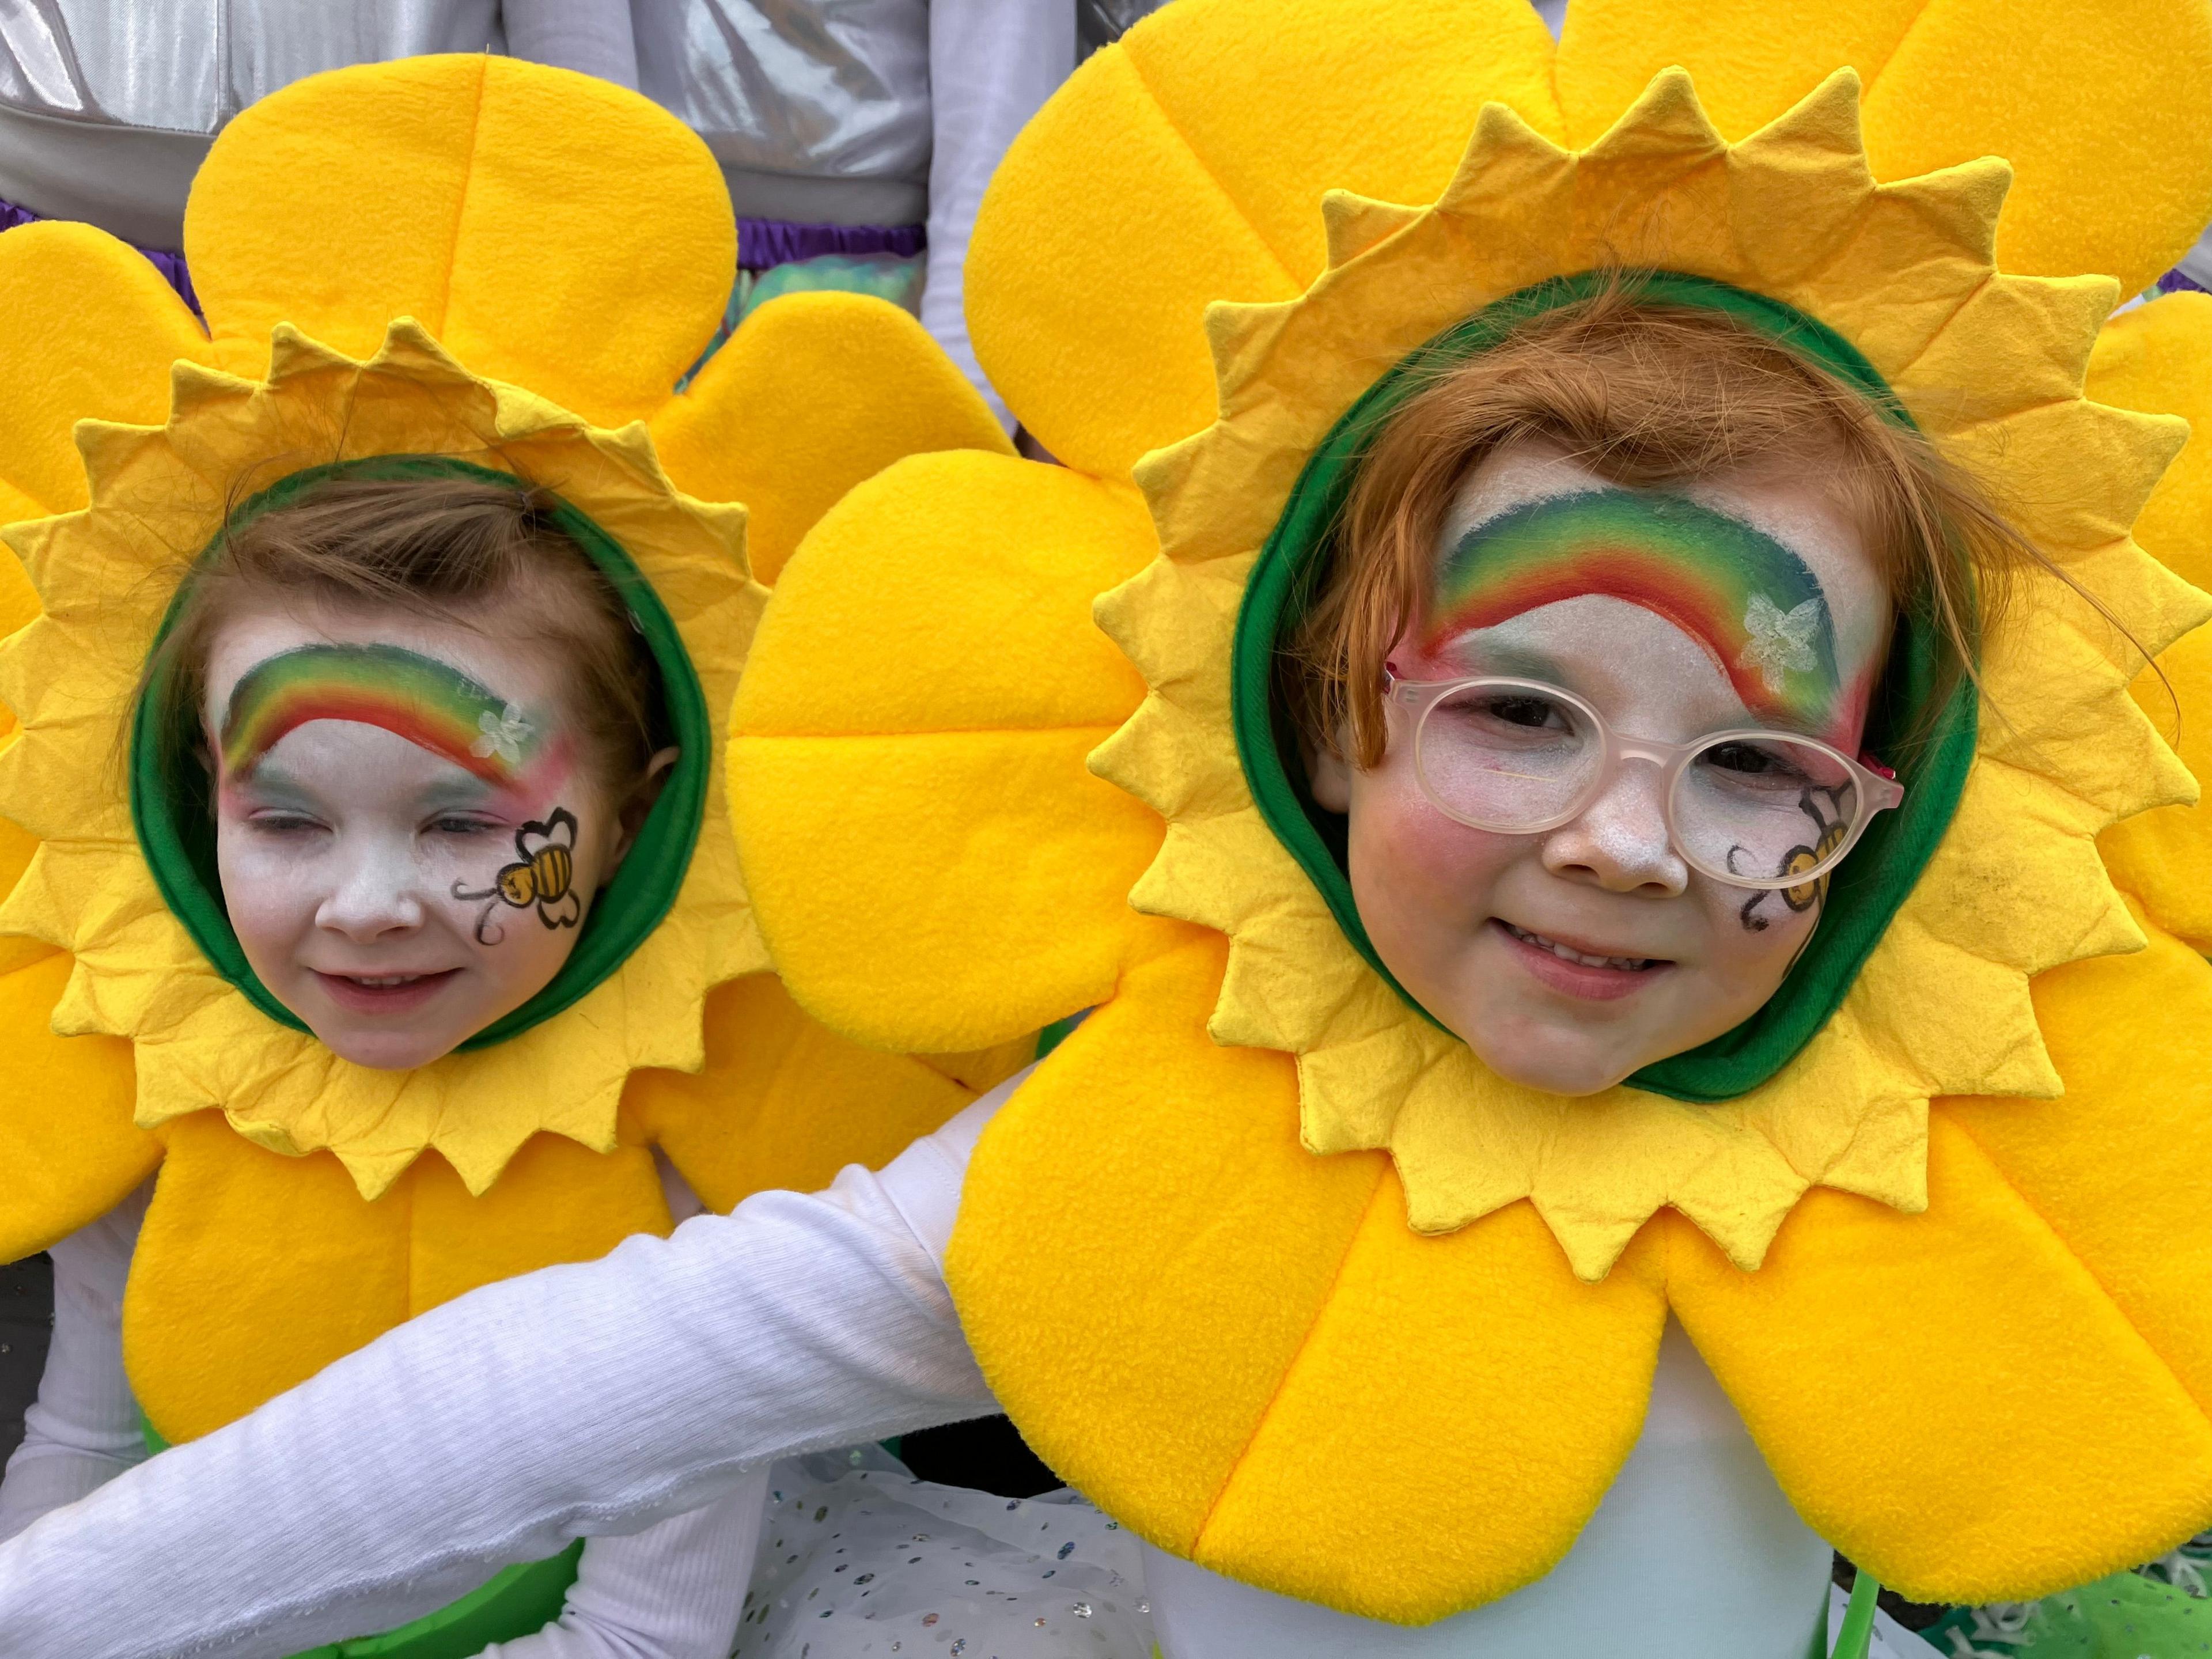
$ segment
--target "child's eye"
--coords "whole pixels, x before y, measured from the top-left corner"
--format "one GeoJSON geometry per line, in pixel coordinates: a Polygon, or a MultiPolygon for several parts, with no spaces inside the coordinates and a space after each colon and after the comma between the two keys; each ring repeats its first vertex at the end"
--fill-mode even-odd
{"type": "Polygon", "coordinates": [[[319,820],[307,814],[278,811],[264,811],[253,813],[246,820],[248,826],[257,833],[275,837],[297,836],[314,832],[325,827],[319,820]]]}
{"type": "Polygon", "coordinates": [[[462,814],[443,814],[430,819],[424,828],[429,834],[471,836],[496,832],[501,827],[489,820],[462,814]]]}

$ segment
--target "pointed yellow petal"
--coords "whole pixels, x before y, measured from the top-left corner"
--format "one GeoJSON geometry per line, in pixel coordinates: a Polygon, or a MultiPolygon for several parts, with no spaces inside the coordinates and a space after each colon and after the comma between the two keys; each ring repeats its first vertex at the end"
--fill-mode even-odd
{"type": "Polygon", "coordinates": [[[1586,146],[1608,128],[1644,90],[1655,75],[1672,65],[1688,70],[1717,125],[1730,138],[1741,139],[1780,115],[1838,68],[1855,67],[1865,82],[1874,78],[1928,0],[1865,0],[1843,6],[1828,0],[1708,0],[1689,7],[1664,0],[1577,0],[1558,48],[1557,88],[1570,142],[1586,146]]]}
{"type": "Polygon", "coordinates": [[[1331,269],[1345,264],[1419,218],[1422,210],[1377,201],[1349,191],[1332,189],[1322,198],[1322,213],[1326,245],[1326,263],[1331,269]]]}
{"type": "Polygon", "coordinates": [[[527,386],[605,426],[651,413],[705,345],[720,318],[734,270],[735,236],[726,188],[710,154],[677,119],[636,94],[594,78],[496,56],[449,56],[360,66],[309,77],[257,102],[226,128],[198,177],[186,213],[185,240],[197,289],[218,336],[258,344],[285,321],[357,358],[374,352],[393,318],[413,315],[476,372],[527,386]]]}
{"type": "Polygon", "coordinates": [[[2203,111],[2212,103],[2212,11],[2157,0],[2105,0],[2088,7],[2057,0],[1936,0],[1925,6],[1879,73],[1868,64],[1867,149],[1879,177],[1897,179],[1984,155],[2002,155],[2013,164],[2017,181],[1999,231],[1998,261],[2007,271],[2045,276],[2110,275],[2130,295],[2148,286],[2185,252],[2212,216],[2212,149],[2203,143],[2203,111]]]}
{"type": "Polygon", "coordinates": [[[1011,447],[982,399],[909,314],[884,301],[853,294],[789,295],[750,316],[683,395],[666,403],[650,422],[662,462],[680,487],[696,496],[745,502],[750,517],[749,557],[755,579],[772,584],[805,532],[846,491],[904,455],[945,449],[981,449],[1010,455],[1011,447]]]}
{"type": "MultiPolygon", "coordinates": [[[[696,1075],[656,1069],[633,1074],[623,1103],[646,1135],[663,1149],[709,1208],[726,1212],[756,1191],[779,1186],[803,1191],[825,1187],[847,1163],[880,1167],[916,1138],[937,1129],[979,1093],[914,1058],[867,1048],[839,1036],[800,1010],[774,975],[763,973],[717,988],[707,1006],[707,1063],[696,1075]]],[[[989,1079],[994,1084],[1027,1061],[1033,1045],[989,1079]]]]}
{"type": "Polygon", "coordinates": [[[135,1394],[155,1428],[171,1443],[198,1437],[241,1415],[414,1315],[486,1282],[553,1263],[596,1258],[633,1231],[665,1232],[669,1219],[650,1153],[637,1146],[601,1156],[546,1135],[526,1146],[486,1196],[471,1197],[451,1170],[428,1158],[373,1200],[365,1200],[331,1156],[286,1157],[246,1144],[212,1111],[180,1119],[166,1132],[170,1149],[134,1255],[125,1307],[125,1359],[135,1394]]]}

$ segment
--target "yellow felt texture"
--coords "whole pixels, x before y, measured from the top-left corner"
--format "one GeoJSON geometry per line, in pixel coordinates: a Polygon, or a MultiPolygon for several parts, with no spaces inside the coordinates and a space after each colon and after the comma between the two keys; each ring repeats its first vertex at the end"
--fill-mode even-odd
{"type": "Polygon", "coordinates": [[[1425,1239],[1404,1227],[1404,1195],[1387,1164],[1370,1155],[1316,1160],[1297,1146],[1294,1081],[1280,1057],[1212,1044],[1200,1023],[1223,957],[1208,939],[1133,969],[1120,995],[1069,1038],[1004,1109],[978,1148],[946,1268],[971,1345],[1026,1438],[1056,1470],[1147,1538],[1212,1568],[1368,1616],[1422,1623],[1514,1589],[1549,1570],[1594,1509],[1638,1432],[1664,1310],[1651,1252],[1635,1252],[1601,1286],[1578,1283],[1541,1223],[1522,1205],[1445,1239],[1425,1239]],[[1450,1481],[1407,1447],[1452,1446],[1450,1481]],[[1314,1479],[1316,1468],[1367,1470],[1364,1481],[1314,1479]],[[1340,1566],[1347,1556],[1375,1568],[1346,1587],[1340,1566]],[[1438,1319],[1438,1308],[1480,1310],[1474,1320],[1438,1319]],[[1481,1401],[1480,1433],[1468,1433],[1471,1401],[1481,1401]]]}
{"type": "Polygon", "coordinates": [[[1297,1146],[1295,1079],[1283,1056],[1212,1044],[1202,1020],[1223,962],[1218,940],[1198,939],[1133,969],[1121,992],[1059,1046],[991,1123],[973,1158],[945,1267],[966,1334],[1001,1401],[1050,1467],[1145,1537],[1187,1555],[1315,1320],[1383,1176],[1379,1158],[1313,1160],[1297,1146]],[[1234,1345],[1191,1340],[1194,1333],[1233,1331],[1234,1345]]]}
{"type": "Polygon", "coordinates": [[[0,1027],[9,1033],[7,1093],[10,1109],[0,1115],[0,1170],[4,1170],[7,1190],[0,1206],[0,1263],[33,1254],[108,1211],[146,1177],[162,1155],[159,1141],[131,1122],[132,1071],[129,1046],[113,1038],[65,1039],[52,1034],[47,1019],[69,977],[70,963],[65,955],[52,951],[0,975],[0,1027]]]}
{"type": "Polygon", "coordinates": [[[920,1060],[861,1047],[836,1035],[799,1008],[773,975],[763,974],[724,985],[709,995],[706,1014],[707,1061],[698,1074],[655,1070],[632,1074],[624,1104],[710,1208],[725,1212],[752,1193],[772,1186],[807,1192],[824,1187],[848,1163],[879,1168],[915,1139],[937,1128],[986,1088],[1018,1069],[1027,1055],[1006,1054],[967,1086],[920,1060]]]}
{"type": "Polygon", "coordinates": [[[731,797],[747,886],[786,986],[805,1009],[836,1030],[885,1049],[955,1049],[994,1044],[1103,1000],[1147,933],[1126,895],[1158,844],[1156,817],[1085,770],[1085,756],[1134,708],[1143,684],[1091,618],[1091,599],[1150,556],[1149,528],[1136,492],[1054,467],[971,452],[913,457],[860,487],[822,520],[786,569],[767,608],[732,715],[731,797]]]}
{"type": "Polygon", "coordinates": [[[364,1200],[334,1157],[281,1157],[246,1144],[214,1112],[201,1112],[167,1126],[167,1155],[136,1249],[125,1304],[125,1362],[140,1405],[162,1437],[177,1443],[218,1428],[408,1318],[479,1285],[548,1264],[594,1258],[634,1231],[666,1231],[669,1219],[650,1152],[635,1145],[603,1155],[546,1134],[528,1142],[488,1193],[473,1198],[442,1159],[424,1158],[375,1201],[364,1200]]]}
{"type": "MultiPolygon", "coordinates": [[[[2191,423],[2191,440],[2154,489],[2134,529],[2138,542],[2170,568],[2201,586],[2212,580],[2212,295],[2183,291],[2117,316],[2101,331],[2091,359],[2087,390],[2100,401],[2132,410],[2183,416],[2191,423]]],[[[2212,810],[2200,805],[2160,807],[2114,826],[2100,837],[2100,848],[2118,884],[2143,902],[2155,920],[2204,951],[2212,945],[2212,810]]],[[[2176,734],[2180,754],[2201,787],[2212,776],[2212,638],[2202,629],[2172,646],[2160,659],[2165,679],[2147,672],[2136,684],[2136,699],[2161,729],[2176,734]]]]}
{"type": "Polygon", "coordinates": [[[984,400],[909,313],[873,296],[823,291],[785,295],[754,312],[702,370],[687,394],[669,399],[649,422],[663,465],[691,494],[748,503],[747,554],[754,578],[772,585],[804,532],[847,490],[906,454],[973,448],[1011,455],[1012,447],[984,400]]]}
{"type": "Polygon", "coordinates": [[[1091,55],[1021,132],[994,173],[971,237],[964,278],[970,336],[983,368],[1024,425],[1062,462],[1102,477],[1121,477],[1144,452],[1202,428],[1212,416],[1212,377],[1201,323],[1206,305],[1218,299],[1288,299],[1300,286],[1189,148],[1123,49],[1113,46],[1091,55]]]}
{"type": "Polygon", "coordinates": [[[604,426],[652,414],[708,342],[726,297],[736,254],[734,225],[720,173],[702,141],[648,100],[602,80],[497,56],[455,55],[339,70],[298,82],[252,104],[223,131],[197,177],[185,216],[185,247],[197,289],[216,335],[262,347],[280,322],[358,357],[374,352],[391,319],[410,315],[480,374],[523,385],[604,426]]]}
{"type": "Polygon", "coordinates": [[[1782,114],[1838,67],[1854,67],[1867,85],[1867,149],[1878,178],[1898,180],[1993,154],[2009,161],[2016,176],[1997,241],[1999,261],[2006,270],[2033,275],[2109,274],[2130,292],[2145,288],[2185,252],[2212,214],[2212,147],[2203,143],[2203,112],[2212,100],[2212,13],[2198,0],[2117,0],[2088,7],[2056,0],[1867,0],[1844,6],[1818,0],[1716,0],[1689,7],[1665,0],[1581,0],[1564,28],[1558,55],[1558,95],[1571,140],[1587,144],[1605,131],[1661,69],[1679,65],[1692,73],[1720,131],[1736,140],[1782,114]]]}
{"type": "MultiPolygon", "coordinates": [[[[158,425],[167,414],[170,363],[179,357],[204,357],[208,345],[196,319],[151,263],[133,248],[87,225],[55,222],[27,225],[0,235],[0,291],[9,295],[9,325],[0,332],[0,521],[74,510],[86,504],[85,477],[71,432],[82,417],[158,425]]],[[[11,615],[4,619],[10,629],[28,618],[11,615]]]]}
{"type": "Polygon", "coordinates": [[[1686,1228],[1676,1227],[1671,1285],[1674,1304],[1803,1515],[1846,1553],[1917,1600],[1962,1602],[2023,1599],[2081,1583],[2160,1553],[2212,1520],[2212,1333],[2202,1288],[2212,1279],[2212,1212],[2203,1202],[2203,1172],[2212,1168],[2212,968],[2179,942],[2155,931],[2142,954],[2074,963],[2037,980],[2036,1008],[2067,1091],[2057,1100],[1948,1098],[1933,1108],[1928,1212],[1912,1218],[1828,1193],[1807,1199],[1757,1275],[1737,1273],[1686,1228]],[[1875,1351],[1881,1384],[1869,1386],[1864,1357],[1875,1351]]]}
{"type": "MultiPolygon", "coordinates": [[[[1170,29],[1142,23],[1121,40],[1140,82],[1226,197],[1301,287],[1321,274],[1326,252],[1319,208],[1326,191],[1339,188],[1399,204],[1431,201],[1450,179],[1483,104],[1501,101],[1549,137],[1564,134],[1552,85],[1552,38],[1526,0],[1421,0],[1394,6],[1389,29],[1371,28],[1368,0],[1278,0],[1266,8],[1263,27],[1243,0],[1196,0],[1170,29]],[[1315,65],[1327,62],[1335,85],[1326,89],[1309,84],[1315,65]]],[[[1224,288],[1215,298],[1247,298],[1224,288]]]]}

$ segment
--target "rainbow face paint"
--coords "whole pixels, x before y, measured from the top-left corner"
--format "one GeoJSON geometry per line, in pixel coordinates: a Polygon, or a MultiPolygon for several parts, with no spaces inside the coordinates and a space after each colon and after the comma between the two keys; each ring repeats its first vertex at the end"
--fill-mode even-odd
{"type": "Polygon", "coordinates": [[[243,778],[289,732],[312,721],[333,719],[386,729],[498,788],[514,786],[544,745],[544,724],[449,664],[394,646],[319,643],[280,653],[256,665],[238,680],[231,693],[220,740],[227,775],[243,778]]]}
{"type": "Polygon", "coordinates": [[[1751,526],[1682,496],[1618,489],[1598,489],[1527,502],[1470,529],[1442,558],[1425,647],[1433,652],[1454,638],[1551,604],[1591,595],[1615,598],[1658,615],[1700,646],[1754,715],[1813,732],[1826,731],[1836,716],[1843,693],[1830,609],[1817,578],[1791,550],[1751,526]]]}

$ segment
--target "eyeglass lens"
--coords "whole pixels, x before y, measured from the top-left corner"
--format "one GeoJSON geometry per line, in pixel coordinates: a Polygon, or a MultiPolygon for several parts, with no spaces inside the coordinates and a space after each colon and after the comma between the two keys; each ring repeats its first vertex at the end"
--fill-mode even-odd
{"type": "MultiPolygon", "coordinates": [[[[1716,876],[1763,880],[1808,873],[1831,860],[1857,816],[1856,781],[1837,757],[1816,744],[1778,734],[1718,738],[1694,754],[1678,775],[1671,808],[1679,850],[1691,863],[1716,876]]],[[[1423,777],[1441,804],[1464,821],[1507,833],[1532,830],[1556,822],[1574,807],[1604,763],[1604,738],[1579,705],[1531,686],[1462,686],[1431,706],[1418,736],[1418,763],[1423,777]]]]}

